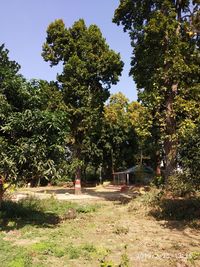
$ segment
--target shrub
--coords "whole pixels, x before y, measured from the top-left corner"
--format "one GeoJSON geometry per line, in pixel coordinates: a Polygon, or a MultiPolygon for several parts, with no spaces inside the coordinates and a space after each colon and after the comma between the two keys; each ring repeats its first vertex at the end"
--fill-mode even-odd
{"type": "Polygon", "coordinates": [[[169,190],[172,194],[173,196],[177,197],[181,197],[190,196],[190,195],[195,193],[194,187],[190,181],[185,173],[175,173],[174,175],[169,177],[167,185],[167,190],[169,190]]]}
{"type": "Polygon", "coordinates": [[[152,184],[159,188],[160,187],[164,185],[165,181],[164,180],[164,176],[160,175],[161,176],[155,176],[152,182],[152,184]]]}

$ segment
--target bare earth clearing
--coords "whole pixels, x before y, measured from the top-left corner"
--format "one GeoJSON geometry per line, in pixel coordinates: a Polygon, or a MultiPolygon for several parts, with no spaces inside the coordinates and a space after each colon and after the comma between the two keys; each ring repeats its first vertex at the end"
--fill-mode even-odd
{"type": "MultiPolygon", "coordinates": [[[[131,209],[131,196],[137,195],[137,192],[125,193],[121,193],[118,187],[105,187],[90,188],[83,190],[84,194],[79,196],[74,196],[72,189],[49,187],[44,188],[25,189],[17,193],[14,198],[22,198],[27,195],[33,195],[45,198],[52,196],[60,200],[77,201],[83,203],[97,203],[101,206],[96,212],[81,216],[74,219],[64,221],[54,227],[46,229],[42,228],[33,229],[27,228],[4,232],[3,239],[12,243],[18,247],[29,247],[40,242],[52,243],[58,247],[64,244],[70,244],[76,248],[87,244],[96,249],[91,249],[89,256],[80,256],[68,258],[51,255],[44,255],[39,258],[35,257],[35,266],[55,266],[62,267],[66,266],[73,267],[80,266],[95,267],[101,266],[99,261],[106,262],[112,261],[115,265],[109,266],[135,266],[139,267],[174,266],[180,267],[189,266],[200,266],[199,256],[200,248],[200,229],[196,230],[182,224],[182,222],[172,221],[157,220],[151,216],[148,216],[142,208],[137,210],[131,209]],[[119,265],[123,258],[129,261],[129,265],[119,265]],[[42,259],[42,264],[39,263],[42,259]]],[[[15,265],[19,267],[25,265],[15,265]]],[[[105,267],[110,265],[101,265],[105,267]]]]}

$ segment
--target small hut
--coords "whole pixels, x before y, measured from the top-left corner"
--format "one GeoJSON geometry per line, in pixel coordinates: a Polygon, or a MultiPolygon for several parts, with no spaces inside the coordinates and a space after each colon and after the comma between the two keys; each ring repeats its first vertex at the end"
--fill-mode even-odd
{"type": "Polygon", "coordinates": [[[116,185],[120,185],[124,184],[129,185],[137,183],[142,183],[146,184],[150,182],[153,178],[154,176],[154,172],[152,168],[148,166],[144,165],[136,165],[126,170],[119,172],[114,172],[113,175],[113,183],[116,185]]]}

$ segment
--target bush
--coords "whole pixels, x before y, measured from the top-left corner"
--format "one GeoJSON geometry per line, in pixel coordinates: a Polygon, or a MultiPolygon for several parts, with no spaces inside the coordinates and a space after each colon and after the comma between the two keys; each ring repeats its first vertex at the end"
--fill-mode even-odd
{"type": "Polygon", "coordinates": [[[153,206],[153,209],[149,213],[158,219],[173,220],[183,221],[182,220],[188,221],[192,221],[200,218],[200,199],[198,198],[194,198],[192,199],[162,199],[157,205],[153,206]]]}
{"type": "Polygon", "coordinates": [[[193,185],[187,177],[185,173],[175,173],[174,175],[169,177],[167,184],[167,188],[166,189],[171,192],[174,197],[184,197],[192,195],[195,193],[195,190],[193,185]]]}
{"type": "Polygon", "coordinates": [[[185,170],[189,173],[187,174],[188,178],[197,190],[199,190],[200,188],[200,118],[197,122],[195,127],[191,127],[182,139],[180,139],[180,145],[179,149],[180,157],[180,164],[184,170],[185,170]]]}
{"type": "Polygon", "coordinates": [[[152,182],[152,184],[159,188],[160,186],[161,188],[164,184],[165,183],[164,176],[160,175],[161,176],[155,176],[152,182]]]}

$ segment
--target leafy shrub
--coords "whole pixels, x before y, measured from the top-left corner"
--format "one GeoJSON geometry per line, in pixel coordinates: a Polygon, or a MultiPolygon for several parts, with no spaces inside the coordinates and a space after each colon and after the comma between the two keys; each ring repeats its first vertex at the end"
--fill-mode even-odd
{"type": "Polygon", "coordinates": [[[156,187],[160,187],[164,185],[165,181],[164,180],[164,176],[160,175],[161,176],[155,176],[152,182],[152,184],[156,186],[156,187]]]}
{"type": "Polygon", "coordinates": [[[159,204],[164,195],[164,191],[161,190],[156,188],[151,188],[151,190],[150,191],[138,196],[132,200],[129,204],[128,209],[129,212],[134,212],[135,214],[139,213],[141,215],[142,212],[144,217],[145,216],[148,215],[151,208],[159,204]]]}
{"type": "Polygon", "coordinates": [[[168,190],[174,195],[172,196],[179,197],[184,197],[192,194],[195,192],[194,187],[191,182],[187,179],[187,177],[185,173],[175,173],[174,175],[169,177],[167,185],[167,190],[168,190]]]}
{"type": "Polygon", "coordinates": [[[189,222],[193,222],[194,226],[193,228],[198,228],[198,225],[195,220],[200,218],[200,198],[196,196],[189,198],[175,198],[169,195],[168,191],[164,191],[157,189],[153,189],[143,195],[137,197],[131,201],[128,208],[129,212],[140,213],[140,217],[143,212],[143,216],[147,216],[149,215],[153,216],[158,219],[171,220],[187,221],[189,226],[193,224],[189,222]]]}
{"type": "Polygon", "coordinates": [[[104,260],[100,261],[100,267],[114,267],[114,263],[111,261],[104,260]]]}
{"type": "Polygon", "coordinates": [[[200,120],[199,118],[195,126],[196,127],[191,127],[186,134],[181,140],[179,152],[180,154],[180,163],[184,170],[185,170],[189,173],[187,173],[188,178],[193,185],[196,189],[200,189],[200,120]]]}

